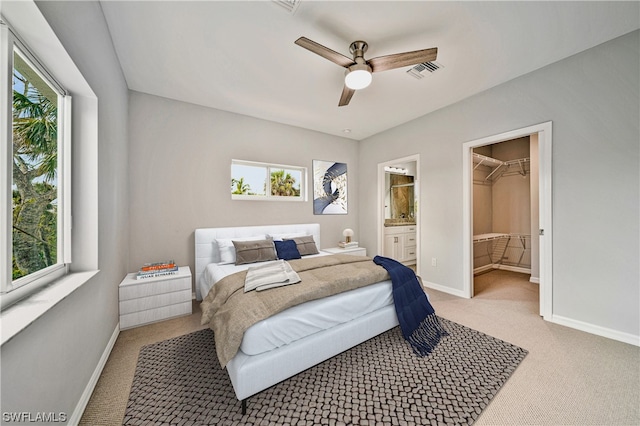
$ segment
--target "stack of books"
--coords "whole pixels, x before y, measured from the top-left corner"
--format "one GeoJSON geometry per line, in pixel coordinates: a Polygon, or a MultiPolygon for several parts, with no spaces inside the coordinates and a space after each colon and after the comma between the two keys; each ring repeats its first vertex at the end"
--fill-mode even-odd
{"type": "Polygon", "coordinates": [[[161,262],[151,263],[147,263],[142,266],[136,275],[136,279],[140,279],[151,278],[160,276],[177,274],[179,268],[173,260],[161,262]]]}
{"type": "Polygon", "coordinates": [[[339,242],[338,245],[339,247],[344,248],[357,248],[358,246],[358,242],[354,241],[350,241],[352,242],[339,242]]]}

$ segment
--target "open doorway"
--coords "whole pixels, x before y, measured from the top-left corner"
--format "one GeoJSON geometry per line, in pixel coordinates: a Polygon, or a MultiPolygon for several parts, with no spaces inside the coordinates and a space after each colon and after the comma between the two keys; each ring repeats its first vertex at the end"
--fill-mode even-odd
{"type": "Polygon", "coordinates": [[[464,197],[463,214],[464,220],[463,239],[464,259],[463,263],[464,293],[467,297],[474,297],[474,273],[496,269],[519,273],[527,273],[531,275],[530,281],[539,285],[540,315],[549,320],[552,314],[551,237],[551,123],[549,122],[469,142],[463,145],[463,189],[464,197]],[[527,189],[516,195],[506,189],[511,186],[527,189]],[[515,217],[511,213],[519,209],[525,211],[515,217]],[[514,176],[513,185],[503,177],[514,176]],[[496,181],[502,179],[501,188],[496,190],[496,181]]]}
{"type": "Polygon", "coordinates": [[[419,275],[420,265],[420,242],[418,237],[420,228],[418,207],[419,191],[419,155],[415,155],[392,160],[378,164],[378,204],[379,208],[378,221],[378,252],[385,256],[393,258],[415,270],[419,275]]]}
{"type": "Polygon", "coordinates": [[[473,234],[473,297],[502,297],[509,292],[517,300],[527,300],[537,305],[539,301],[539,293],[538,250],[533,250],[533,246],[538,246],[538,219],[537,160],[537,135],[529,135],[510,140],[472,148],[473,174],[473,208],[472,212],[473,224],[472,230],[473,234]],[[533,152],[534,161],[530,158],[533,152]]]}

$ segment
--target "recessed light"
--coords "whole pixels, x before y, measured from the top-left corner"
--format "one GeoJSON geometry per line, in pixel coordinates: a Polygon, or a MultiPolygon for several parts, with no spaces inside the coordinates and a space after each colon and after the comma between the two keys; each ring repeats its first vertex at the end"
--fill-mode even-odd
{"type": "Polygon", "coordinates": [[[350,133],[351,131],[351,129],[347,128],[343,129],[343,132],[346,133],[350,133]]]}

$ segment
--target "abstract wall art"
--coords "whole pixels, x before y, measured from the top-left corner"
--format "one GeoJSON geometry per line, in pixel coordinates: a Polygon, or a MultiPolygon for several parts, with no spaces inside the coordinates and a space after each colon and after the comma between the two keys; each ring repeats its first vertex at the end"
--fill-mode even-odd
{"type": "Polygon", "coordinates": [[[313,160],[313,186],[314,190],[313,201],[314,214],[318,215],[335,214],[347,214],[348,210],[347,205],[347,163],[342,163],[318,160],[313,160]]]}

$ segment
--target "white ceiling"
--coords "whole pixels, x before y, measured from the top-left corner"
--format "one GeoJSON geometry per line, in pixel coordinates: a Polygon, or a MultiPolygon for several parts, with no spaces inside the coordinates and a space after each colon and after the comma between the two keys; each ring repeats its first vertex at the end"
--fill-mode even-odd
{"type": "Polygon", "coordinates": [[[260,1],[140,1],[102,1],[102,6],[128,86],[133,90],[359,140],[401,124],[524,74],[639,28],[640,2],[539,2],[325,1],[302,0],[293,15],[272,1],[260,1]],[[348,106],[337,107],[343,85],[344,69],[294,44],[301,35],[348,56],[351,41],[364,40],[370,45],[365,58],[433,47],[439,48],[437,61],[445,67],[419,81],[405,73],[410,67],[376,73],[370,87],[356,92],[348,106]]]}

